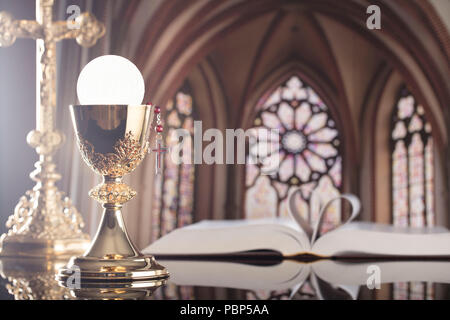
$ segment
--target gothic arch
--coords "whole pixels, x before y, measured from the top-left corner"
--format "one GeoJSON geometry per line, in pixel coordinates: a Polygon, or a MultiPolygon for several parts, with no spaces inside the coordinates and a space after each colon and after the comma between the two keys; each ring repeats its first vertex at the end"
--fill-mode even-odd
{"type": "MultiPolygon", "coordinates": [[[[398,73],[385,65],[373,80],[372,90],[368,92],[365,107],[365,111],[362,117],[362,126],[361,130],[366,138],[363,142],[364,146],[363,151],[366,156],[363,162],[361,181],[361,192],[364,203],[372,204],[365,213],[365,218],[382,223],[391,223],[391,202],[385,199],[391,199],[391,186],[389,177],[391,173],[391,152],[389,145],[391,130],[390,124],[393,110],[396,106],[396,101],[400,88],[410,83],[413,79],[408,82],[398,73]]],[[[444,117],[442,110],[433,110],[417,98],[419,104],[424,107],[427,119],[431,123],[433,138],[437,147],[434,151],[435,159],[435,198],[436,212],[446,213],[448,206],[447,188],[445,178],[445,147],[442,142],[443,138],[438,130],[436,118],[444,117]]],[[[436,216],[438,225],[448,225],[448,217],[443,214],[436,216]]],[[[412,90],[416,98],[416,92],[412,90]]]]}
{"type": "MultiPolygon", "coordinates": [[[[235,30],[238,26],[248,22],[260,15],[280,8],[284,6],[297,6],[304,9],[316,11],[329,16],[337,21],[355,28],[365,37],[374,40],[378,37],[373,35],[366,28],[361,18],[365,16],[364,5],[353,2],[333,2],[333,7],[325,0],[316,1],[312,3],[286,1],[274,1],[267,0],[259,3],[256,10],[253,1],[238,2],[234,5],[208,2],[203,6],[187,6],[182,18],[189,23],[191,27],[181,31],[173,39],[174,45],[167,49],[159,62],[153,64],[159,67],[152,72],[152,81],[147,83],[152,90],[158,86],[164,87],[173,81],[166,78],[171,75],[176,75],[168,69],[164,69],[163,65],[184,69],[186,73],[190,72],[182,65],[193,65],[209,52],[216,42],[226,34],[235,30]],[[192,56],[184,63],[172,63],[178,60],[182,60],[183,53],[192,56]]],[[[413,59],[417,61],[423,73],[428,75],[429,79],[433,84],[442,106],[445,99],[448,95],[448,91],[443,84],[444,79],[439,74],[439,68],[434,65],[429,53],[423,47],[414,34],[402,21],[389,5],[383,3],[383,13],[386,13],[383,35],[386,39],[377,43],[376,47],[386,49],[390,46],[387,41],[393,39],[413,54],[413,59]]],[[[145,31],[137,56],[141,66],[144,67],[146,57],[151,56],[151,50],[155,48],[153,41],[162,40],[163,35],[154,36],[147,41],[143,41],[147,33],[145,31]]],[[[162,30],[175,22],[180,23],[172,14],[166,24],[162,23],[162,30]]],[[[148,34],[155,34],[154,26],[150,24],[147,26],[148,34]]],[[[164,94],[159,92],[162,88],[156,90],[156,96],[163,98],[164,94]]],[[[387,56],[395,56],[394,52],[385,52],[387,56]]],[[[443,42],[435,37],[434,41],[443,42]]],[[[178,3],[178,8],[182,5],[178,3]]],[[[175,74],[179,76],[179,71],[175,74]]]]}

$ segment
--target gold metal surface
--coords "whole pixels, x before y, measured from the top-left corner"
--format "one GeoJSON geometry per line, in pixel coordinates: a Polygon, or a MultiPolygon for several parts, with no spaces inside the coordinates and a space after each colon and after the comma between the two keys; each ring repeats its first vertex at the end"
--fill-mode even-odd
{"type": "Polygon", "coordinates": [[[149,128],[153,118],[153,106],[147,105],[128,106],[124,105],[78,105],[70,107],[72,119],[76,133],[80,151],[84,160],[93,171],[103,176],[103,183],[91,190],[89,195],[102,204],[104,210],[98,231],[88,250],[82,256],[72,257],[66,267],[61,269],[58,275],[58,279],[63,282],[71,277],[75,270],[79,270],[81,277],[81,281],[87,282],[120,281],[147,281],[151,279],[167,278],[169,274],[165,268],[157,263],[152,256],[143,256],[132,243],[127,233],[121,211],[122,205],[133,197],[137,193],[121,181],[124,174],[132,172],[144,158],[148,148],[149,128]]]}
{"type": "Polygon", "coordinates": [[[0,237],[0,256],[23,256],[40,257],[69,256],[77,252],[82,253],[85,249],[89,242],[88,235],[82,232],[83,222],[81,216],[68,198],[55,186],[55,182],[62,178],[56,171],[52,156],[65,140],[64,135],[55,128],[56,101],[56,42],[63,39],[74,38],[81,46],[90,47],[105,33],[105,26],[89,13],[84,13],[77,17],[75,22],[80,28],[70,28],[68,21],[52,21],[53,0],[36,0],[36,21],[16,20],[7,12],[0,12],[0,47],[5,47],[13,44],[17,38],[27,38],[36,39],[37,45],[37,73],[36,128],[27,135],[27,143],[39,153],[39,160],[35,165],[37,169],[29,175],[36,183],[35,187],[26,193],[19,201],[12,216],[7,221],[8,232],[0,237]]]}
{"type": "Polygon", "coordinates": [[[55,278],[55,273],[67,261],[63,260],[56,260],[33,258],[34,259],[26,258],[0,257],[0,276],[7,280],[6,288],[10,294],[14,296],[15,300],[50,300],[73,299],[69,289],[60,286],[55,278]]]}
{"type": "Polygon", "coordinates": [[[108,284],[104,283],[89,282],[81,284],[80,288],[70,290],[71,296],[72,297],[79,300],[91,299],[100,300],[142,300],[149,299],[151,296],[157,289],[166,284],[167,280],[165,279],[156,279],[158,280],[153,280],[134,282],[112,282],[108,284]]]}
{"type": "Polygon", "coordinates": [[[124,281],[126,282],[116,281],[107,283],[103,282],[84,282],[76,283],[70,288],[66,286],[64,282],[60,282],[54,277],[58,269],[65,265],[68,260],[56,259],[0,257],[0,277],[7,280],[5,287],[9,294],[13,296],[15,300],[62,300],[85,299],[117,300],[130,299],[146,299],[150,298],[154,291],[166,284],[166,279],[160,279],[134,282],[124,281]]]}

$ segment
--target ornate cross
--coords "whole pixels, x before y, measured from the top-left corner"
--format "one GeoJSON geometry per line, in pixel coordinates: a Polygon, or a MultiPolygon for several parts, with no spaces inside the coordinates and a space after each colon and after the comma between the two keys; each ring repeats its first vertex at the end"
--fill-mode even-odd
{"type": "Polygon", "coordinates": [[[37,183],[33,190],[26,192],[27,196],[22,197],[15,209],[14,215],[10,216],[7,223],[9,229],[8,233],[0,238],[3,245],[2,255],[9,255],[20,250],[24,255],[32,255],[36,256],[56,254],[56,248],[61,248],[65,245],[61,241],[67,240],[67,247],[76,243],[87,237],[81,230],[83,223],[81,217],[68,198],[55,186],[55,182],[61,178],[55,169],[52,156],[64,140],[64,135],[55,128],[56,100],[56,42],[63,39],[74,38],[80,46],[89,47],[93,45],[105,34],[105,26],[89,13],[82,13],[72,21],[53,21],[52,17],[54,0],[36,0],[36,21],[28,20],[14,20],[10,14],[4,11],[0,12],[0,48],[12,45],[18,37],[36,39],[37,57],[36,129],[30,132],[27,137],[28,144],[35,148],[40,157],[35,170],[29,175],[37,183]],[[40,252],[27,249],[41,243],[48,247],[40,252]],[[8,248],[14,248],[10,253],[8,248]]]}
{"type": "Polygon", "coordinates": [[[37,98],[36,105],[37,109],[36,130],[41,134],[33,133],[29,140],[30,144],[36,148],[39,146],[42,150],[38,153],[48,154],[58,147],[61,137],[54,136],[45,138],[42,136],[54,131],[55,124],[56,94],[56,42],[64,39],[73,38],[82,46],[89,47],[95,44],[98,39],[104,35],[105,31],[104,25],[96,20],[94,16],[87,12],[80,15],[75,19],[75,22],[65,21],[52,21],[52,14],[54,0],[36,0],[36,21],[28,20],[14,20],[10,14],[4,11],[0,12],[0,47],[4,47],[12,45],[17,38],[27,38],[36,39],[37,49],[37,98]],[[44,140],[49,140],[47,144],[44,140]]]}
{"type": "Polygon", "coordinates": [[[163,146],[162,142],[159,138],[156,142],[156,148],[154,149],[152,149],[152,151],[157,153],[156,158],[156,163],[155,167],[156,171],[156,174],[161,174],[162,172],[162,155],[168,151],[168,148],[163,146]]]}

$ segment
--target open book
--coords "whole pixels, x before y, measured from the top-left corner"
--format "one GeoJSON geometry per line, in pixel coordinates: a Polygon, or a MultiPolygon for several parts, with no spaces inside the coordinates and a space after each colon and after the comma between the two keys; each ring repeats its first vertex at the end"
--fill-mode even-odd
{"type": "Polygon", "coordinates": [[[172,231],[145,249],[143,253],[150,253],[161,259],[183,259],[226,260],[231,258],[242,260],[253,258],[260,258],[269,260],[278,259],[314,260],[327,258],[336,259],[421,259],[427,259],[450,260],[450,232],[444,227],[422,228],[403,228],[373,223],[361,222],[352,222],[360,212],[360,202],[354,195],[344,194],[327,202],[320,212],[316,225],[312,229],[297,210],[293,199],[299,189],[290,192],[288,206],[291,218],[252,220],[204,221],[172,231]],[[342,198],[350,202],[353,211],[348,220],[333,230],[319,236],[325,213],[331,202],[342,198]]]}

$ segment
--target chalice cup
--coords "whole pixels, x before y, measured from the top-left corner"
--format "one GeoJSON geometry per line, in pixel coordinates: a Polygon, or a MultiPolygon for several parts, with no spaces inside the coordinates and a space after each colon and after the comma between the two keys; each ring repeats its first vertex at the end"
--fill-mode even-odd
{"type": "Polygon", "coordinates": [[[144,158],[148,150],[149,143],[150,129],[154,114],[152,105],[72,105],[70,108],[72,120],[82,158],[95,173],[103,176],[103,182],[89,191],[89,195],[101,204],[104,209],[102,218],[97,233],[90,246],[82,256],[72,257],[64,268],[60,269],[57,278],[62,282],[79,272],[80,280],[93,282],[116,281],[141,281],[167,278],[169,274],[166,268],[157,263],[153,256],[142,254],[132,243],[126,230],[121,211],[123,204],[132,199],[136,194],[134,190],[122,181],[123,176],[133,171],[144,158]]]}

